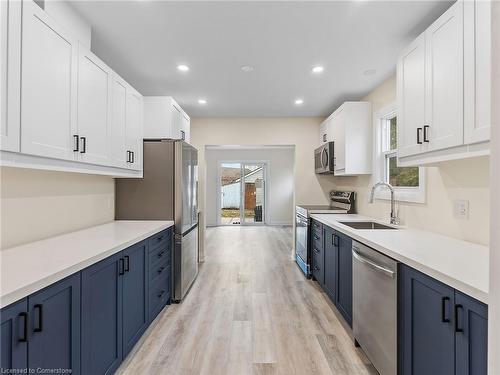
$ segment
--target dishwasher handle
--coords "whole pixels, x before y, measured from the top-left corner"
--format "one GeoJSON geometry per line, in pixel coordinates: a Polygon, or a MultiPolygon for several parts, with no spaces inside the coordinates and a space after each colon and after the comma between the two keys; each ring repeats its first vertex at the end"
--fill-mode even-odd
{"type": "Polygon", "coordinates": [[[360,262],[368,266],[377,271],[382,273],[391,278],[395,278],[395,271],[393,271],[389,269],[377,264],[370,260],[362,256],[353,248],[352,251],[353,257],[360,262]]]}

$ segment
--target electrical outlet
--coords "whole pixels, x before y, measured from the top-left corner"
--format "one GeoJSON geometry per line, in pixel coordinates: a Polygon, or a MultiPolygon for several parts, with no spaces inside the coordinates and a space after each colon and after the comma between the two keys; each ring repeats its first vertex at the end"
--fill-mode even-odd
{"type": "Polygon", "coordinates": [[[469,216],[469,201],[467,200],[454,200],[454,217],[457,219],[468,220],[469,216]]]}

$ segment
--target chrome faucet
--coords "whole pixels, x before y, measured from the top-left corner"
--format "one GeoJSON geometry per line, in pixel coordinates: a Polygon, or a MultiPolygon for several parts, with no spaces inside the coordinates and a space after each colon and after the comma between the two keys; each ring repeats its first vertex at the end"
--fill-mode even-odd
{"type": "Polygon", "coordinates": [[[371,192],[370,199],[369,203],[373,203],[374,199],[374,194],[376,189],[381,186],[385,186],[386,187],[390,190],[391,194],[391,204],[390,223],[395,225],[399,225],[399,220],[395,212],[395,204],[394,189],[391,184],[384,182],[378,182],[372,187],[371,192]]]}

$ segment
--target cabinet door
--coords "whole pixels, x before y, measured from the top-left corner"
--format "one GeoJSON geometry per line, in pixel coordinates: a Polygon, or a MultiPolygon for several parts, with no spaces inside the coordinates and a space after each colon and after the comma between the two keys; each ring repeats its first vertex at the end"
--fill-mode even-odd
{"type": "Polygon", "coordinates": [[[20,89],[21,45],[20,41],[21,35],[21,1],[4,0],[0,2],[0,149],[8,151],[20,152],[20,89]]]}
{"type": "Polygon", "coordinates": [[[320,130],[319,145],[321,145],[327,142],[327,120],[320,125],[320,130]]]}
{"type": "Polygon", "coordinates": [[[182,116],[180,108],[175,104],[172,104],[172,109],[171,107],[172,113],[171,117],[172,121],[172,139],[182,139],[181,128],[182,127],[181,120],[182,116]]]}
{"type": "Polygon", "coordinates": [[[122,359],[122,279],[124,263],[120,252],[82,271],[82,295],[81,354],[81,369],[83,374],[113,374],[120,364],[122,359]]]}
{"type": "Polygon", "coordinates": [[[0,369],[27,369],[27,343],[29,334],[28,329],[29,326],[27,310],[27,298],[1,309],[0,314],[1,321],[0,332],[0,350],[1,354],[0,361],[0,369]]]}
{"type": "Polygon", "coordinates": [[[398,109],[398,153],[400,157],[408,156],[418,154],[425,151],[425,146],[423,146],[423,128],[425,121],[425,35],[423,34],[404,50],[398,61],[397,68],[397,87],[398,109]]]}
{"type": "Polygon", "coordinates": [[[335,237],[334,241],[337,245],[338,263],[337,261],[338,269],[338,280],[336,306],[350,326],[352,323],[352,239],[338,232],[335,232],[335,237]]]}
{"type": "Polygon", "coordinates": [[[472,298],[457,291],[455,294],[456,314],[456,357],[456,375],[487,375],[488,329],[488,306],[472,298]]]}
{"type": "Polygon", "coordinates": [[[463,144],[464,115],[463,111],[464,95],[463,88],[464,80],[463,59],[464,61],[463,46],[464,41],[463,2],[458,1],[425,31],[426,45],[426,102],[425,106],[426,120],[425,125],[429,126],[424,131],[424,142],[428,141],[429,150],[439,150],[463,144]]]}
{"type": "Polygon", "coordinates": [[[490,140],[491,116],[491,11],[492,2],[488,0],[484,1],[464,1],[464,54],[465,58],[464,63],[464,93],[465,97],[464,120],[464,143],[469,144],[490,140]]]}
{"type": "Polygon", "coordinates": [[[344,114],[343,109],[339,109],[337,114],[331,121],[330,127],[332,130],[332,141],[334,141],[334,155],[335,165],[334,169],[336,173],[338,171],[340,172],[345,170],[345,157],[346,149],[345,144],[346,140],[345,133],[345,129],[344,114]]]}
{"type": "Polygon", "coordinates": [[[453,310],[454,300],[454,290],[436,280],[406,266],[402,265],[400,271],[401,282],[400,319],[402,334],[400,340],[402,359],[402,375],[426,375],[431,374],[454,375],[455,369],[455,339],[453,310]]]}
{"type": "Polygon", "coordinates": [[[325,282],[324,287],[331,300],[335,303],[337,296],[337,261],[338,253],[336,245],[336,241],[334,232],[331,228],[324,226],[324,278],[325,282]]]}
{"type": "Polygon", "coordinates": [[[144,241],[129,248],[123,251],[124,263],[123,288],[123,306],[125,307],[123,311],[123,358],[127,355],[144,332],[146,328],[148,320],[148,303],[147,299],[148,293],[148,284],[147,259],[148,255],[146,242],[144,241]]]}
{"type": "Polygon", "coordinates": [[[127,154],[126,123],[126,83],[116,76],[112,78],[111,87],[112,95],[111,93],[112,106],[111,121],[109,143],[109,149],[110,163],[115,166],[124,168],[127,167],[128,154],[127,154]]]}
{"type": "Polygon", "coordinates": [[[31,324],[31,330],[29,344],[28,366],[32,369],[41,368],[56,368],[71,369],[73,374],[80,374],[80,274],[76,274],[41,291],[29,296],[29,309],[31,324]]]}
{"type": "Polygon", "coordinates": [[[128,87],[126,93],[126,136],[128,149],[132,154],[129,164],[129,168],[137,170],[142,169],[142,128],[143,124],[142,113],[142,96],[130,87],[128,87]]]}
{"type": "Polygon", "coordinates": [[[79,150],[81,161],[96,164],[105,165],[109,164],[109,153],[108,148],[109,142],[110,120],[110,112],[111,108],[110,101],[111,92],[110,87],[111,79],[110,75],[111,71],[104,63],[86,48],[80,44],[79,49],[78,76],[78,94],[77,131],[81,139],[79,150]]]}
{"type": "Polygon", "coordinates": [[[62,159],[75,159],[73,136],[76,132],[76,97],[78,48],[76,39],[66,31],[49,16],[33,1],[25,1],[23,5],[22,48],[22,68],[21,123],[22,128],[21,149],[23,153],[62,159]]]}

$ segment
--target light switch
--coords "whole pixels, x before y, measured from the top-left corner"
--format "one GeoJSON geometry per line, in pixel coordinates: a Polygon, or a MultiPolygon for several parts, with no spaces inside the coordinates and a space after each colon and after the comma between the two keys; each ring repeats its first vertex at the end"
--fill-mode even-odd
{"type": "Polygon", "coordinates": [[[469,216],[469,201],[467,200],[454,200],[454,217],[457,219],[468,220],[469,216]]]}

